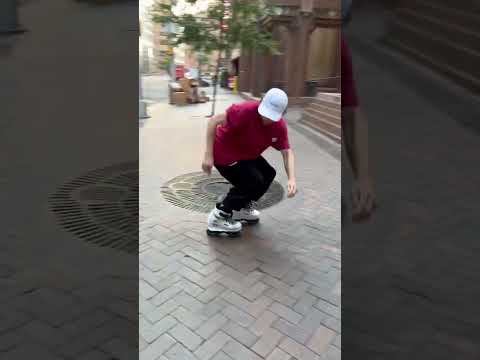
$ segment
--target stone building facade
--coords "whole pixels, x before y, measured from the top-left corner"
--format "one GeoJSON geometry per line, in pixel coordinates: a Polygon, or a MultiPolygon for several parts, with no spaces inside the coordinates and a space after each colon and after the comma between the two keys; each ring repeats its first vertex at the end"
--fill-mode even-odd
{"type": "Polygon", "coordinates": [[[142,0],[139,7],[139,11],[141,27],[141,37],[139,43],[140,64],[142,72],[147,73],[155,73],[160,71],[165,68],[165,60],[171,57],[172,55],[168,42],[168,33],[174,30],[171,25],[163,25],[153,22],[150,15],[150,8],[156,3],[162,3],[167,4],[171,0],[142,0]]]}
{"type": "Polygon", "coordinates": [[[340,88],[340,54],[341,10],[340,0],[273,0],[280,10],[275,16],[266,18],[262,22],[263,27],[269,29],[280,44],[281,55],[263,55],[256,53],[242,52],[239,63],[239,90],[257,97],[271,87],[279,87],[286,91],[293,102],[307,96],[311,96],[314,88],[322,91],[339,92],[340,88]]]}

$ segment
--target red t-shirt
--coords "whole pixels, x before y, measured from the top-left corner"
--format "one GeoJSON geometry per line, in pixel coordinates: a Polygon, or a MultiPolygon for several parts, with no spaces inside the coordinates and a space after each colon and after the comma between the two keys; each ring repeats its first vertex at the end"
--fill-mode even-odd
{"type": "Polygon", "coordinates": [[[358,99],[354,77],[352,61],[350,51],[342,36],[341,41],[341,83],[342,107],[358,107],[358,99]]]}
{"type": "Polygon", "coordinates": [[[267,148],[271,146],[280,151],[285,150],[290,148],[288,137],[287,125],[283,118],[279,121],[268,125],[264,125],[261,117],[258,113],[259,101],[248,101],[238,104],[234,104],[227,110],[226,115],[227,119],[225,124],[217,128],[214,146],[214,161],[216,165],[225,166],[241,160],[252,160],[258,158],[267,148]]]}

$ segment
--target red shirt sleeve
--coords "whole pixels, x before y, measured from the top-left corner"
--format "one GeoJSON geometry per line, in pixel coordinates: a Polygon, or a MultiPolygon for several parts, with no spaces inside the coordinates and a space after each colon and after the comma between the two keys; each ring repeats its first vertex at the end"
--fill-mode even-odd
{"type": "Polygon", "coordinates": [[[225,126],[229,129],[237,131],[244,127],[247,123],[257,116],[258,103],[252,101],[250,102],[245,102],[231,105],[227,110],[226,113],[227,118],[225,126]]]}
{"type": "Polygon", "coordinates": [[[276,142],[272,145],[272,147],[279,151],[290,149],[290,147],[288,135],[288,129],[285,121],[282,119],[279,125],[278,137],[276,142]]]}
{"type": "Polygon", "coordinates": [[[234,130],[240,128],[241,122],[242,124],[241,108],[242,107],[237,104],[232,104],[226,111],[226,122],[224,126],[229,129],[234,130]]]}
{"type": "Polygon", "coordinates": [[[353,66],[350,51],[342,36],[341,41],[341,83],[342,107],[358,107],[358,99],[353,71],[353,66]]]}

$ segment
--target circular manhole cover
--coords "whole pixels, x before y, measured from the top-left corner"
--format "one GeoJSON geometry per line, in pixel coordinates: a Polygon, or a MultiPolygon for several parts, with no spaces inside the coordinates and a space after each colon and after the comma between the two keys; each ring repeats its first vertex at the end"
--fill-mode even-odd
{"type": "MultiPolygon", "coordinates": [[[[181,208],[204,213],[208,213],[214,207],[217,202],[221,201],[229,190],[231,186],[219,173],[214,173],[210,176],[200,172],[196,172],[179,176],[171,180],[164,184],[161,191],[165,199],[170,203],[181,208]]],[[[284,198],[284,191],[282,185],[274,181],[267,192],[257,203],[259,209],[265,209],[278,203],[284,198]]]]}
{"type": "Polygon", "coordinates": [[[131,253],[138,253],[138,162],[119,164],[92,171],[63,185],[51,196],[50,201],[51,208],[64,228],[86,241],[93,244],[104,247],[109,247],[131,253]]]}
{"type": "Polygon", "coordinates": [[[230,185],[227,181],[223,181],[219,181],[205,184],[205,185],[203,189],[205,192],[215,194],[219,196],[224,196],[229,190],[231,186],[230,185]]]}

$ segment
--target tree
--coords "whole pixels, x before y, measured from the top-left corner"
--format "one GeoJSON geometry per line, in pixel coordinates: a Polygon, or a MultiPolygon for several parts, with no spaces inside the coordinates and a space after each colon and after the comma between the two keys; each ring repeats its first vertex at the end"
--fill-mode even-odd
{"type": "Polygon", "coordinates": [[[198,68],[198,74],[199,80],[201,79],[202,71],[202,66],[209,63],[210,58],[209,54],[208,54],[204,52],[197,52],[197,56],[198,68]]]}
{"type": "MultiPolygon", "coordinates": [[[[275,9],[262,0],[212,0],[204,10],[196,11],[179,11],[178,5],[157,3],[152,9],[152,15],[153,21],[164,24],[169,23],[175,24],[178,31],[171,33],[169,37],[174,45],[187,44],[197,52],[210,53],[217,51],[218,55],[215,73],[214,92],[213,96],[211,116],[215,115],[216,96],[219,70],[223,53],[227,54],[236,48],[263,53],[278,53],[278,45],[271,33],[260,26],[260,20],[264,17],[274,14],[275,9]]],[[[197,0],[186,0],[188,5],[194,9],[197,4],[197,0]]]]}

